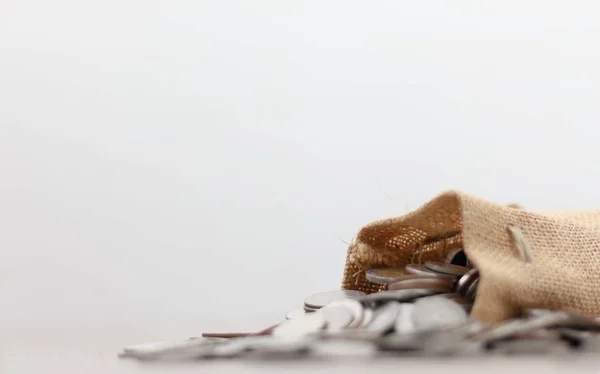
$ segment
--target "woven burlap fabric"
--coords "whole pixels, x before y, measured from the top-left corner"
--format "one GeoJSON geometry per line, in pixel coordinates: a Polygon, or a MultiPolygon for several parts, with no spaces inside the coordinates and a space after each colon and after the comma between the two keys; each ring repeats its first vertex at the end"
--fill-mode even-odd
{"type": "Polygon", "coordinates": [[[578,212],[531,212],[490,202],[483,199],[456,191],[448,191],[439,195],[415,211],[403,216],[374,222],[360,229],[348,250],[342,288],[360,290],[370,293],[383,290],[383,286],[366,281],[365,270],[377,267],[401,267],[411,263],[420,263],[430,260],[443,260],[452,249],[463,248],[472,262],[480,271],[480,281],[476,301],[472,310],[472,317],[489,322],[495,322],[514,317],[524,308],[545,308],[569,310],[593,317],[600,316],[600,211],[578,212]],[[528,263],[515,243],[515,234],[509,230],[509,226],[519,228],[531,258],[528,263]]]}

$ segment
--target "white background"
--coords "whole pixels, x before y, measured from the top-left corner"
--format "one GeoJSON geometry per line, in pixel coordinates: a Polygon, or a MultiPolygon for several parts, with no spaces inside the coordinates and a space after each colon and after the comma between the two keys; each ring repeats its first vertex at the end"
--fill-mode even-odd
{"type": "Polygon", "coordinates": [[[360,227],[372,220],[407,213],[445,189],[459,189],[499,203],[519,202],[529,209],[600,209],[598,181],[600,100],[600,26],[596,1],[282,1],[0,0],[0,323],[7,325],[60,324],[100,325],[187,321],[196,332],[228,327],[254,331],[276,321],[311,293],[340,287],[347,244],[360,227]]]}

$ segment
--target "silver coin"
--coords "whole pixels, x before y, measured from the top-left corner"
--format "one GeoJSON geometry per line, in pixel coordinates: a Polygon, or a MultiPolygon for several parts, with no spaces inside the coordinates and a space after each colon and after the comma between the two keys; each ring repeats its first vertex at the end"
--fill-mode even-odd
{"type": "Polygon", "coordinates": [[[318,332],[325,328],[326,322],[324,315],[320,313],[308,313],[303,316],[297,318],[284,321],[273,330],[272,335],[276,337],[290,339],[298,339],[318,332]]]}
{"type": "Polygon", "coordinates": [[[598,347],[597,340],[598,342],[597,336],[598,334],[588,331],[584,331],[576,329],[566,328],[557,328],[555,331],[560,335],[561,339],[569,343],[571,347],[579,349],[585,349],[589,351],[594,350],[598,347]]]}
{"type": "Polygon", "coordinates": [[[369,308],[365,308],[363,312],[363,320],[360,326],[358,327],[363,328],[364,328],[368,326],[371,322],[373,320],[374,314],[373,310],[369,308]]]}
{"type": "Polygon", "coordinates": [[[428,296],[440,293],[440,291],[423,289],[412,289],[408,290],[403,290],[383,291],[371,294],[363,297],[358,300],[364,303],[383,302],[393,301],[404,302],[413,300],[421,297],[428,296]]]}
{"type": "Polygon", "coordinates": [[[527,318],[537,318],[545,316],[554,314],[556,312],[554,311],[549,309],[537,308],[530,308],[522,310],[522,317],[527,318]]]}
{"type": "Polygon", "coordinates": [[[462,339],[467,339],[488,329],[489,325],[483,322],[475,320],[467,320],[466,322],[455,327],[445,330],[450,332],[456,336],[462,339]]]}
{"type": "Polygon", "coordinates": [[[413,322],[412,315],[414,308],[414,304],[406,303],[401,303],[398,311],[394,327],[395,334],[411,334],[416,332],[416,328],[413,322]]]}
{"type": "Polygon", "coordinates": [[[374,341],[378,339],[381,335],[376,332],[366,330],[368,329],[358,328],[348,328],[346,329],[340,330],[333,332],[328,332],[324,334],[318,335],[322,339],[336,339],[351,340],[370,341],[374,341]]]}
{"type": "Polygon", "coordinates": [[[594,334],[585,340],[584,344],[578,345],[571,345],[587,352],[589,352],[600,353],[600,338],[598,334],[594,334]]]}
{"type": "Polygon", "coordinates": [[[123,352],[127,354],[152,355],[170,351],[174,351],[180,349],[188,347],[209,344],[214,344],[214,339],[198,338],[196,339],[190,339],[183,341],[160,341],[131,345],[123,348],[123,352]]]}
{"type": "Polygon", "coordinates": [[[424,266],[426,268],[437,273],[453,275],[454,276],[462,276],[466,274],[470,269],[466,267],[450,264],[446,264],[442,262],[436,262],[432,261],[430,262],[426,262],[424,266]]]}
{"type": "Polygon", "coordinates": [[[471,340],[467,338],[466,330],[462,325],[461,328],[455,329],[440,330],[426,336],[424,347],[425,354],[439,356],[458,355],[474,355],[482,353],[484,349],[484,344],[481,342],[471,340]]]}
{"type": "Polygon", "coordinates": [[[499,341],[494,344],[492,348],[495,353],[516,355],[549,354],[563,354],[568,353],[570,349],[566,343],[560,340],[554,339],[519,339],[517,340],[499,341]]]}
{"type": "Polygon", "coordinates": [[[326,321],[326,331],[337,331],[345,328],[349,326],[353,322],[355,317],[352,309],[342,302],[336,302],[329,304],[319,310],[317,313],[321,313],[324,317],[326,321]]]}
{"type": "Polygon", "coordinates": [[[290,319],[294,319],[300,317],[301,317],[307,313],[304,309],[305,308],[298,308],[291,311],[286,314],[285,318],[289,320],[290,319]]]}
{"type": "Polygon", "coordinates": [[[339,306],[345,309],[350,312],[352,316],[352,321],[346,326],[349,328],[354,328],[359,327],[363,323],[364,315],[364,308],[362,304],[358,301],[353,299],[348,299],[344,300],[341,300],[330,303],[327,307],[336,308],[339,306]]]}
{"type": "Polygon", "coordinates": [[[562,322],[557,325],[562,326],[560,327],[570,328],[585,329],[589,331],[600,332],[600,322],[598,319],[590,318],[577,314],[573,312],[563,312],[567,314],[567,318],[562,322]]]}
{"type": "Polygon", "coordinates": [[[216,347],[225,344],[218,340],[201,338],[197,339],[174,342],[156,342],[126,347],[123,350],[121,357],[130,357],[147,360],[180,360],[192,358],[207,357],[212,356],[216,347]]]}
{"type": "Polygon", "coordinates": [[[435,277],[422,276],[410,275],[415,278],[410,278],[406,279],[398,278],[388,285],[388,290],[402,289],[413,288],[430,288],[437,287],[446,289],[447,292],[451,292],[453,287],[454,282],[450,279],[435,277]]]}
{"type": "Polygon", "coordinates": [[[222,344],[215,348],[211,357],[222,358],[227,358],[234,357],[251,352],[262,351],[267,353],[275,351],[284,353],[287,352],[295,352],[307,348],[312,340],[309,340],[305,338],[293,339],[294,340],[280,338],[272,336],[249,336],[247,337],[236,338],[230,339],[229,344],[222,344]]]}
{"type": "Polygon", "coordinates": [[[200,336],[202,337],[191,337],[187,339],[190,340],[201,341],[215,343],[225,343],[229,341],[230,339],[231,338],[217,337],[206,337],[200,336]]]}
{"type": "Polygon", "coordinates": [[[513,319],[492,327],[473,336],[473,339],[480,341],[487,342],[492,342],[496,340],[500,340],[504,339],[509,338],[521,332],[529,332],[540,327],[536,326],[527,326],[524,320],[520,319],[513,319]]]}
{"type": "Polygon", "coordinates": [[[360,291],[348,290],[341,290],[339,291],[332,291],[319,293],[308,297],[304,300],[305,307],[311,308],[318,309],[332,302],[341,300],[358,298],[366,294],[360,291]]]}
{"type": "Polygon", "coordinates": [[[546,328],[543,328],[532,331],[521,334],[519,333],[514,336],[515,338],[540,339],[549,339],[560,340],[560,333],[553,328],[552,329],[546,328]]]}
{"type": "Polygon", "coordinates": [[[453,288],[452,285],[448,285],[447,283],[423,282],[414,282],[410,281],[402,282],[397,282],[389,285],[388,288],[389,291],[405,290],[420,289],[425,289],[437,292],[438,293],[446,293],[451,292],[453,288]]]}
{"type": "Polygon", "coordinates": [[[556,332],[562,336],[571,339],[575,339],[579,340],[584,341],[588,339],[592,339],[598,337],[598,333],[583,330],[561,327],[556,329],[556,332]]]}
{"type": "MultiPolygon", "coordinates": [[[[482,342],[470,340],[470,336],[481,331],[484,324],[474,321],[470,321],[455,328],[443,330],[439,330],[417,331],[412,322],[410,309],[403,317],[400,313],[396,325],[397,332],[383,339],[383,349],[398,351],[413,351],[417,350],[426,355],[476,355],[482,352],[484,345],[482,342]],[[400,318],[405,319],[402,323],[400,318]]],[[[411,304],[401,304],[412,309],[415,306],[411,304]]]]}
{"type": "Polygon", "coordinates": [[[266,336],[249,336],[242,338],[237,338],[229,339],[228,343],[215,348],[213,352],[213,357],[220,358],[226,358],[235,357],[247,352],[252,344],[258,345],[263,341],[266,336]]]}
{"type": "Polygon", "coordinates": [[[454,301],[461,305],[464,304],[470,304],[461,296],[455,293],[451,292],[446,292],[448,293],[442,293],[430,296],[427,296],[423,298],[432,297],[441,297],[449,299],[454,301]]]}
{"type": "Polygon", "coordinates": [[[389,302],[375,310],[373,319],[370,324],[366,328],[367,330],[379,333],[383,335],[387,332],[393,329],[398,315],[399,309],[401,304],[397,302],[389,302]]]}
{"type": "Polygon", "coordinates": [[[558,326],[569,319],[569,315],[564,312],[555,312],[555,313],[543,315],[542,316],[528,319],[515,319],[507,321],[497,326],[488,329],[474,336],[473,339],[488,342],[505,339],[518,335],[524,335],[540,329],[554,327],[558,326]]]}
{"type": "MultiPolygon", "coordinates": [[[[239,354],[244,353],[246,357],[271,358],[288,358],[301,356],[309,352],[310,349],[315,340],[314,339],[304,338],[289,340],[290,339],[282,339],[271,336],[258,336],[254,337],[239,338],[237,343],[238,345],[237,350],[239,354]]],[[[220,353],[218,349],[216,353],[220,353]]]]}
{"type": "Polygon", "coordinates": [[[443,297],[428,297],[430,298],[419,299],[415,301],[412,317],[416,330],[423,331],[450,328],[466,323],[468,316],[462,306],[451,300],[443,297]]]}
{"type": "Polygon", "coordinates": [[[305,306],[304,305],[303,309],[305,313],[310,313],[315,312],[319,310],[318,308],[312,308],[305,306]]]}
{"type": "Polygon", "coordinates": [[[479,279],[475,279],[469,287],[466,293],[465,298],[466,300],[470,302],[474,302],[477,293],[479,281],[479,279]]]}
{"type": "Polygon", "coordinates": [[[123,352],[126,354],[147,354],[151,355],[165,350],[174,348],[182,346],[182,342],[162,341],[156,341],[154,342],[150,342],[132,345],[123,348],[123,352]]]}
{"type": "Polygon", "coordinates": [[[402,268],[378,268],[374,269],[370,269],[365,272],[366,279],[374,283],[383,284],[388,284],[398,277],[408,274],[407,273],[406,269],[402,268]]]}
{"type": "Polygon", "coordinates": [[[460,294],[464,296],[467,292],[472,283],[479,278],[479,270],[475,268],[476,269],[472,269],[464,275],[460,277],[460,278],[457,283],[456,288],[456,293],[460,294]]]}
{"type": "Polygon", "coordinates": [[[454,279],[458,278],[454,275],[452,275],[441,273],[435,272],[429,269],[422,265],[410,264],[406,266],[406,270],[411,274],[429,276],[435,276],[454,280],[454,279]]]}

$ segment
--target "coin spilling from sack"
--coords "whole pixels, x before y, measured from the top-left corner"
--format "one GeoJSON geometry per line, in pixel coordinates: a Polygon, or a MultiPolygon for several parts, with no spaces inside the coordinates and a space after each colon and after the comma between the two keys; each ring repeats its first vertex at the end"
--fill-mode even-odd
{"type": "Polygon", "coordinates": [[[387,285],[387,290],[367,295],[358,291],[329,291],[307,297],[302,307],[288,313],[281,323],[255,333],[204,334],[199,338],[191,338],[183,341],[144,344],[125,347],[120,356],[148,360],[176,360],[222,358],[296,359],[345,357],[352,358],[397,355],[443,356],[447,355],[564,353],[574,350],[600,350],[600,322],[563,311],[529,310],[520,318],[492,325],[469,319],[469,312],[476,298],[479,275],[461,252],[456,252],[445,262],[427,262],[423,265],[410,265],[400,269],[371,269],[365,274],[370,281],[387,285]]]}

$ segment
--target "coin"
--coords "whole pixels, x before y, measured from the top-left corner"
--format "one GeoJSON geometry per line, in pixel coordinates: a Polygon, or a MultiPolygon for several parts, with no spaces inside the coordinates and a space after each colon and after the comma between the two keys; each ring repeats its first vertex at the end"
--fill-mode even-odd
{"type": "Polygon", "coordinates": [[[210,338],[227,339],[245,337],[250,336],[269,335],[272,331],[277,325],[273,325],[257,332],[247,333],[202,333],[202,338],[210,338]]]}
{"type": "MultiPolygon", "coordinates": [[[[180,348],[186,345],[186,343],[179,342],[165,341],[158,341],[156,342],[151,342],[140,344],[131,345],[124,348],[120,356],[123,357],[129,357],[144,358],[149,357],[156,356],[163,352],[171,350],[175,350],[180,348]]],[[[205,340],[202,338],[191,340],[194,341],[205,340]]]]}
{"type": "Polygon", "coordinates": [[[395,334],[408,334],[415,333],[416,329],[412,319],[412,313],[414,308],[414,304],[405,303],[401,303],[398,311],[394,327],[395,334]]]}
{"type": "Polygon", "coordinates": [[[423,331],[448,328],[457,326],[467,321],[468,316],[462,306],[453,301],[443,297],[430,297],[426,298],[415,300],[412,316],[413,322],[417,330],[423,331]]]}
{"type": "MultiPolygon", "coordinates": [[[[252,346],[256,347],[261,342],[263,342],[265,338],[263,335],[259,337],[249,337],[232,339],[226,344],[219,346],[215,348],[213,353],[213,357],[226,358],[234,357],[242,354],[247,352],[252,346]]],[[[268,338],[273,339],[273,336],[268,338]]]]}
{"type": "Polygon", "coordinates": [[[359,291],[347,290],[343,290],[339,291],[334,291],[324,292],[313,295],[306,298],[304,304],[306,308],[318,309],[332,302],[340,300],[349,299],[360,297],[365,295],[365,293],[359,291]]]}
{"type": "Polygon", "coordinates": [[[457,283],[456,288],[456,292],[462,295],[466,295],[467,292],[472,283],[479,278],[479,270],[475,268],[470,270],[465,274],[466,275],[461,276],[457,283]]]}
{"type": "Polygon", "coordinates": [[[266,328],[255,333],[251,334],[251,336],[257,336],[270,335],[272,332],[279,324],[275,324],[266,328]]]}
{"type": "Polygon", "coordinates": [[[424,289],[434,291],[438,293],[446,293],[451,291],[451,288],[444,285],[440,285],[428,283],[423,283],[407,284],[398,283],[394,287],[390,287],[389,290],[403,290],[420,289],[424,289]]]}
{"type": "Polygon", "coordinates": [[[600,322],[596,319],[589,318],[578,314],[573,312],[561,312],[567,314],[567,318],[558,325],[565,328],[578,329],[584,329],[598,333],[600,330],[600,322]]]}
{"type": "Polygon", "coordinates": [[[373,319],[370,324],[366,328],[367,330],[380,333],[382,335],[389,331],[393,329],[396,321],[400,306],[400,303],[396,302],[390,302],[375,310],[373,319]]]}
{"type": "Polygon", "coordinates": [[[276,337],[297,339],[317,332],[326,327],[326,320],[323,314],[319,313],[308,313],[303,316],[295,319],[286,320],[280,324],[273,330],[272,334],[276,337]]]}
{"type": "Polygon", "coordinates": [[[463,338],[469,338],[486,330],[489,328],[489,325],[481,321],[473,320],[468,319],[465,323],[458,325],[446,330],[448,331],[452,331],[452,333],[463,338]]]}
{"type": "MultiPolygon", "coordinates": [[[[427,271],[429,272],[426,274],[409,274],[397,277],[390,284],[404,281],[413,280],[423,280],[427,281],[432,280],[441,280],[453,285],[455,277],[451,277],[445,274],[440,274],[427,271]]],[[[406,265],[409,266],[411,265],[406,265]]]]}
{"type": "Polygon", "coordinates": [[[366,279],[372,282],[382,284],[388,284],[396,278],[407,274],[406,269],[402,268],[377,268],[373,269],[368,269],[365,274],[366,279]]]}
{"type": "Polygon", "coordinates": [[[320,335],[320,339],[334,339],[355,340],[372,341],[376,340],[380,338],[380,334],[376,332],[370,331],[366,329],[360,328],[349,328],[341,330],[334,332],[330,332],[320,335]]]}
{"type": "Polygon", "coordinates": [[[472,309],[473,305],[471,302],[469,302],[464,298],[454,293],[441,293],[434,295],[425,297],[423,298],[434,297],[441,297],[446,298],[455,302],[461,306],[465,311],[465,312],[470,313],[472,309]]]}
{"type": "Polygon", "coordinates": [[[409,273],[417,275],[432,276],[442,277],[454,280],[456,276],[443,273],[438,273],[431,270],[422,265],[411,264],[407,265],[406,264],[406,269],[409,273]]]}
{"type": "Polygon", "coordinates": [[[280,337],[266,336],[252,336],[248,337],[240,338],[230,340],[228,344],[219,345],[215,347],[211,357],[220,358],[229,358],[238,356],[243,354],[246,357],[253,357],[248,355],[249,353],[255,356],[260,355],[266,357],[274,355],[283,356],[288,356],[292,354],[304,353],[308,351],[310,344],[313,340],[306,337],[302,337],[295,339],[285,339],[280,337]]]}
{"type": "Polygon", "coordinates": [[[472,306],[470,299],[475,297],[479,281],[478,274],[475,269],[460,277],[453,288],[452,278],[435,275],[402,275],[389,284],[390,290],[351,298],[345,297],[322,305],[306,306],[290,311],[282,323],[254,333],[204,333],[202,338],[191,338],[184,341],[148,343],[125,347],[121,356],[145,360],[179,360],[240,357],[261,359],[322,358],[342,357],[346,358],[374,356],[378,349],[382,354],[390,350],[396,354],[426,356],[475,355],[483,352],[505,354],[559,354],[572,349],[584,349],[595,352],[600,352],[600,319],[593,319],[572,312],[543,309],[525,309],[519,318],[491,325],[468,319],[467,312],[472,306]]]}
{"type": "Polygon", "coordinates": [[[368,326],[371,322],[373,320],[374,314],[373,310],[369,308],[365,308],[364,311],[363,316],[363,320],[360,326],[358,327],[363,328],[364,328],[368,326]]]}
{"type": "Polygon", "coordinates": [[[426,336],[424,347],[423,347],[425,354],[429,355],[444,356],[459,354],[462,356],[467,355],[474,355],[482,352],[484,348],[484,344],[481,342],[469,340],[469,333],[474,330],[471,322],[467,322],[456,327],[439,330],[437,330],[426,336]]]}
{"type": "MultiPolygon", "coordinates": [[[[173,342],[158,342],[128,347],[124,348],[121,357],[130,357],[147,360],[178,360],[197,357],[206,357],[214,355],[214,352],[217,347],[226,344],[221,340],[209,338],[196,339],[173,342]]],[[[227,338],[227,342],[231,341],[227,338]]]]}
{"type": "Polygon", "coordinates": [[[469,268],[462,266],[454,265],[450,264],[446,264],[442,262],[426,262],[424,267],[432,271],[443,274],[447,274],[457,276],[461,276],[465,274],[469,271],[469,268]]]}
{"type": "Polygon", "coordinates": [[[349,328],[355,328],[361,326],[363,322],[364,318],[364,310],[363,306],[359,301],[352,299],[346,299],[333,302],[324,307],[321,311],[327,308],[342,308],[349,312],[352,318],[351,322],[346,326],[349,328]]]}
{"type": "Polygon", "coordinates": [[[567,353],[569,350],[568,345],[563,341],[555,339],[518,339],[516,340],[507,340],[494,343],[493,350],[497,353],[515,355],[548,354],[556,354],[567,353]]]}
{"type": "Polygon", "coordinates": [[[518,335],[526,334],[539,329],[558,326],[568,320],[569,318],[568,314],[563,312],[557,312],[528,319],[514,319],[510,320],[486,330],[474,336],[473,339],[488,342],[509,338],[518,335]]]}
{"type": "Polygon", "coordinates": [[[475,279],[471,285],[469,287],[466,293],[465,297],[467,301],[472,302],[475,300],[476,295],[478,287],[479,281],[479,279],[475,279]]]}
{"type": "Polygon", "coordinates": [[[294,319],[302,316],[307,313],[304,308],[297,308],[287,313],[285,317],[287,319],[294,319]]]}
{"type": "Polygon", "coordinates": [[[349,307],[342,303],[334,303],[329,304],[322,308],[316,313],[322,313],[326,321],[326,327],[325,327],[327,331],[335,331],[340,330],[347,327],[354,321],[354,317],[353,312],[349,307]]]}
{"type": "Polygon", "coordinates": [[[222,338],[227,339],[244,337],[253,335],[253,333],[203,333],[202,336],[204,338],[222,338]]]}
{"type": "Polygon", "coordinates": [[[420,289],[412,289],[408,290],[403,290],[383,291],[371,294],[363,297],[358,300],[364,303],[396,301],[400,302],[411,301],[417,298],[427,296],[433,295],[440,292],[434,290],[420,289]]]}
{"type": "MultiPolygon", "coordinates": [[[[253,337],[238,339],[237,346],[238,353],[245,353],[244,357],[273,358],[279,358],[277,359],[303,356],[308,353],[315,339],[303,338],[290,340],[264,336],[262,337],[253,337]]],[[[216,354],[220,353],[218,349],[216,354]]]]}
{"type": "Polygon", "coordinates": [[[597,334],[592,333],[592,332],[569,328],[561,328],[556,328],[556,331],[564,341],[566,341],[571,347],[576,348],[584,348],[589,349],[592,344],[597,336],[597,334]]]}
{"type": "Polygon", "coordinates": [[[438,294],[430,297],[444,297],[452,300],[460,304],[467,303],[466,299],[460,295],[454,292],[450,292],[446,293],[438,294]]]}
{"type": "Polygon", "coordinates": [[[526,308],[528,309],[523,309],[521,312],[521,317],[528,319],[533,318],[537,318],[550,315],[555,313],[556,312],[549,309],[535,308],[526,308]]]}
{"type": "Polygon", "coordinates": [[[398,290],[419,288],[437,290],[441,292],[452,292],[453,282],[448,280],[442,279],[429,278],[421,277],[423,278],[409,279],[403,280],[393,283],[388,286],[388,290],[398,290]]]}

